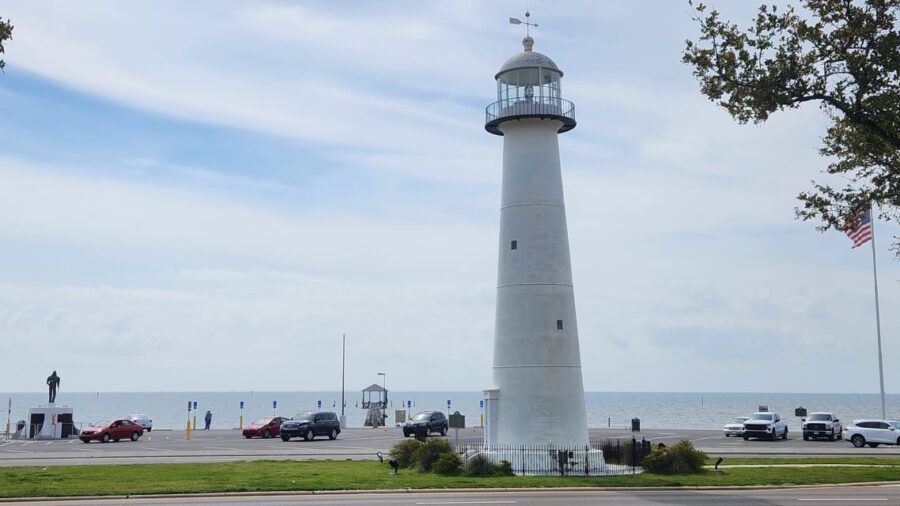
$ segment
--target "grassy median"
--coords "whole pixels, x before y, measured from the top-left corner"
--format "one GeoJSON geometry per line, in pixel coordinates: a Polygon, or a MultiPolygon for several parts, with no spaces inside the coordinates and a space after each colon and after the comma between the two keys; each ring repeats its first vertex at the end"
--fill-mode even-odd
{"type": "Polygon", "coordinates": [[[415,488],[564,487],[604,487],[609,486],[640,487],[786,485],[887,481],[900,479],[900,459],[834,458],[803,462],[798,459],[727,459],[728,465],[824,463],[839,464],[875,464],[888,467],[789,467],[733,468],[684,476],[644,474],[607,477],[494,477],[442,476],[403,470],[394,476],[388,465],[370,461],[266,461],[188,464],[153,464],[0,468],[0,497],[168,494],[177,493],[386,489],[415,488]]]}

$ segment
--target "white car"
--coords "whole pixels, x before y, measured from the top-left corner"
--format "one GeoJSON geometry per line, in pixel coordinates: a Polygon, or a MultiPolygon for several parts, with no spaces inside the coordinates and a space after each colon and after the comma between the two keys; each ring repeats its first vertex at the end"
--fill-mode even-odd
{"type": "Polygon", "coordinates": [[[728,422],[724,425],[723,430],[725,437],[733,436],[742,436],[744,432],[744,427],[743,423],[749,418],[747,417],[735,417],[728,422]]]}
{"type": "Polygon", "coordinates": [[[132,414],[130,417],[131,422],[142,426],[148,432],[152,431],[152,427],[153,423],[152,419],[148,415],[142,414],[132,414]]]}
{"type": "Polygon", "coordinates": [[[866,445],[875,448],[881,444],[896,445],[900,445],[900,422],[896,421],[874,420],[856,420],[846,427],[844,434],[844,439],[850,441],[854,447],[860,448],[866,445]]]}

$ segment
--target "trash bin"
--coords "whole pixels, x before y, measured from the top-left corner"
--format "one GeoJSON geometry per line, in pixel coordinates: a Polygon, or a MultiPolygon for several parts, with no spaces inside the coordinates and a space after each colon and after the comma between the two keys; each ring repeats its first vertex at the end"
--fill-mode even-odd
{"type": "Polygon", "coordinates": [[[638,418],[632,418],[631,423],[631,430],[634,432],[640,432],[640,419],[638,418]]]}

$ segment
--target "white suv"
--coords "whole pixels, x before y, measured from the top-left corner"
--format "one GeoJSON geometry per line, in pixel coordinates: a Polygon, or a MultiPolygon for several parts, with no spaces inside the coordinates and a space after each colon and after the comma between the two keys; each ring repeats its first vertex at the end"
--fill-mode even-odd
{"type": "Polygon", "coordinates": [[[132,414],[130,418],[131,422],[142,426],[148,432],[152,431],[152,427],[153,423],[151,418],[147,415],[143,414],[132,414]]]}
{"type": "Polygon", "coordinates": [[[875,448],[881,444],[896,445],[900,445],[900,422],[896,421],[874,420],[858,420],[853,422],[844,430],[844,439],[850,441],[854,447],[860,448],[866,445],[875,448]]]}

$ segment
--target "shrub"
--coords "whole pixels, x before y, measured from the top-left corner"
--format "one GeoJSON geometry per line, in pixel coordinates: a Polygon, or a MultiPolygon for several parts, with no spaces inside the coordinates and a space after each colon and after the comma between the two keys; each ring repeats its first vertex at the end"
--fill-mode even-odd
{"type": "Polygon", "coordinates": [[[463,464],[462,460],[456,453],[441,453],[432,466],[432,472],[443,475],[457,475],[461,471],[463,464]]]}
{"type": "Polygon", "coordinates": [[[482,454],[477,454],[466,461],[466,474],[469,476],[486,477],[491,476],[514,476],[511,462],[507,460],[501,460],[498,464],[494,464],[491,459],[482,454]]]}
{"type": "Polygon", "coordinates": [[[604,461],[608,464],[629,465],[627,466],[639,465],[641,460],[641,441],[637,441],[637,447],[631,439],[623,440],[607,440],[602,443],[601,449],[603,453],[604,461]]]}
{"type": "Polygon", "coordinates": [[[447,441],[442,439],[430,439],[420,447],[416,453],[417,469],[421,472],[427,472],[431,471],[432,467],[441,455],[447,454],[451,454],[455,455],[455,452],[447,441]]]}
{"type": "Polygon", "coordinates": [[[412,439],[410,440],[404,440],[394,444],[390,450],[389,455],[398,462],[399,466],[403,468],[407,468],[411,467],[417,463],[419,450],[425,445],[417,440],[412,439]]]}
{"type": "Polygon", "coordinates": [[[671,446],[652,450],[643,460],[643,468],[647,471],[662,474],[689,474],[701,471],[707,457],[705,453],[694,448],[690,441],[684,440],[671,446]]]}
{"type": "Polygon", "coordinates": [[[466,474],[470,476],[476,476],[480,477],[493,476],[497,474],[497,466],[493,464],[489,458],[484,455],[479,453],[467,460],[466,465],[466,474]]]}

